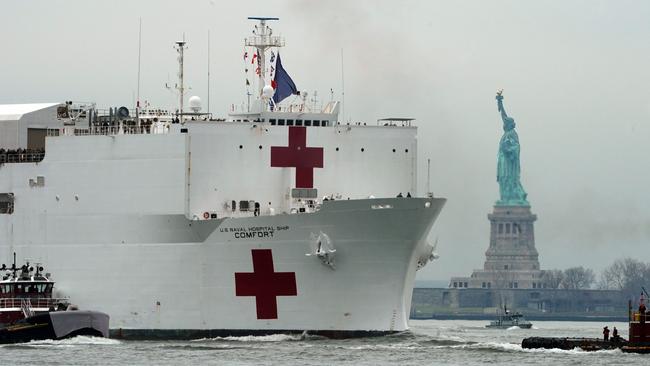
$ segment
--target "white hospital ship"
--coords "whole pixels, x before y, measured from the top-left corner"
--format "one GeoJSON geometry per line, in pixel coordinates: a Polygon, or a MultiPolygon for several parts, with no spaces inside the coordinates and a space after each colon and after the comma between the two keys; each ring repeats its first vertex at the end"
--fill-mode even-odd
{"type": "Polygon", "coordinates": [[[198,99],[190,98],[188,112],[183,106],[183,42],[177,42],[180,65],[180,107],[174,112],[148,108],[98,110],[93,103],[67,103],[0,105],[0,261],[8,262],[14,251],[20,260],[46,263],[58,282],[59,296],[71,297],[81,309],[96,309],[110,315],[112,336],[128,338],[188,338],[304,331],[336,337],[372,335],[406,330],[416,270],[434,258],[427,237],[445,201],[417,191],[417,128],[410,119],[385,119],[374,123],[350,125],[339,120],[339,102],[331,101],[320,107],[298,91],[281,64],[278,50],[285,42],[273,34],[268,24],[273,18],[252,18],[259,22],[245,44],[251,50],[243,56],[260,83],[252,92],[254,100],[242,110],[233,107],[229,119],[217,119],[201,112],[198,99]]]}

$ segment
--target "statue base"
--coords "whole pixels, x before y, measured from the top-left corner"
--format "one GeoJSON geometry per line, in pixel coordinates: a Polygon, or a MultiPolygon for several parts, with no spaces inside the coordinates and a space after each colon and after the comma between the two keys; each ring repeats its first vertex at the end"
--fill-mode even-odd
{"type": "Polygon", "coordinates": [[[514,288],[529,289],[546,288],[539,264],[538,255],[535,245],[533,224],[537,217],[531,211],[530,206],[526,201],[526,205],[519,204],[495,205],[492,213],[487,215],[491,225],[489,249],[485,252],[486,258],[483,269],[474,270],[470,277],[460,277],[452,278],[451,287],[455,284],[459,287],[478,288],[514,288]]]}

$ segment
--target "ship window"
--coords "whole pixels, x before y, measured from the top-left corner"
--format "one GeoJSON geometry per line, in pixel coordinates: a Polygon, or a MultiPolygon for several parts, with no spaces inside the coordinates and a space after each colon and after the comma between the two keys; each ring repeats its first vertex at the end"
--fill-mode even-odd
{"type": "Polygon", "coordinates": [[[503,225],[504,224],[500,223],[498,225],[498,233],[501,234],[503,233],[503,225]]]}
{"type": "Polygon", "coordinates": [[[269,119],[270,124],[272,125],[276,125],[276,119],[269,119]]]}
{"type": "Polygon", "coordinates": [[[486,288],[486,283],[484,282],[482,282],[482,288],[486,288]]]}
{"type": "Polygon", "coordinates": [[[366,150],[363,148],[361,148],[361,152],[364,152],[366,150]]]}
{"type": "Polygon", "coordinates": [[[286,125],[289,126],[293,126],[294,122],[294,121],[290,119],[286,121],[286,125]]]}
{"type": "Polygon", "coordinates": [[[339,147],[336,147],[336,151],[339,151],[339,147]]]}
{"type": "Polygon", "coordinates": [[[240,211],[245,212],[247,212],[249,209],[249,201],[240,201],[239,205],[240,207],[240,211]]]}
{"type": "Polygon", "coordinates": [[[232,200],[231,203],[231,207],[233,212],[236,211],[237,204],[235,200],[232,200]]]}
{"type": "Polygon", "coordinates": [[[489,288],[491,288],[491,284],[489,281],[487,284],[488,289],[489,288]]]}
{"type": "Polygon", "coordinates": [[[407,149],[405,149],[405,153],[408,153],[409,150],[407,149]]]}
{"type": "Polygon", "coordinates": [[[514,288],[518,288],[518,283],[516,282],[514,282],[514,288]]]}
{"type": "Polygon", "coordinates": [[[14,210],[14,194],[12,193],[0,193],[0,214],[12,214],[14,210]]]}
{"type": "Polygon", "coordinates": [[[508,269],[508,265],[504,265],[504,269],[507,270],[508,269]]]}
{"type": "Polygon", "coordinates": [[[278,119],[278,125],[284,126],[285,124],[285,120],[283,119],[278,119]]]}
{"type": "Polygon", "coordinates": [[[464,287],[467,288],[468,286],[468,282],[464,282],[464,287]]]}
{"type": "Polygon", "coordinates": [[[454,282],[453,285],[454,288],[457,288],[458,287],[458,283],[456,282],[454,282]]]}
{"type": "Polygon", "coordinates": [[[305,120],[304,123],[305,126],[311,126],[311,120],[305,120]]]}
{"type": "Polygon", "coordinates": [[[395,153],[396,151],[396,149],[392,149],[392,152],[395,153]]]}
{"type": "Polygon", "coordinates": [[[510,223],[507,223],[505,228],[506,232],[506,234],[510,234],[510,223]]]}
{"type": "Polygon", "coordinates": [[[301,120],[296,120],[295,123],[296,126],[301,126],[303,125],[303,121],[301,120]]]}
{"type": "Polygon", "coordinates": [[[534,281],[532,284],[532,288],[535,289],[536,289],[536,285],[537,285],[534,281]]]}
{"type": "Polygon", "coordinates": [[[318,120],[314,120],[313,122],[313,126],[317,127],[320,126],[320,121],[318,120]]]}

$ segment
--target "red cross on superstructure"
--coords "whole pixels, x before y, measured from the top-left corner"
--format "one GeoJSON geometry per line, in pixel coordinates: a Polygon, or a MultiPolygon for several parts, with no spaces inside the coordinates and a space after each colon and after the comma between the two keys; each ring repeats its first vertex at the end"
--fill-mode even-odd
{"type": "Polygon", "coordinates": [[[289,141],[287,147],[271,146],[271,167],[296,167],[296,188],[313,188],[313,168],[323,168],[323,148],[306,147],[306,127],[289,126],[289,141]]]}
{"type": "Polygon", "coordinates": [[[256,300],[257,319],[277,319],[277,296],[297,296],[297,290],[295,272],[274,272],[272,253],[271,249],[252,249],[253,273],[245,273],[235,272],[236,296],[255,296],[256,300]]]}

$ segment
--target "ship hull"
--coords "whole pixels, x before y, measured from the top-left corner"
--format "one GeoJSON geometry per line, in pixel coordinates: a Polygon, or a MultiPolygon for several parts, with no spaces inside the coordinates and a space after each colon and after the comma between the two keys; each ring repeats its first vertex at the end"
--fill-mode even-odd
{"type": "Polygon", "coordinates": [[[46,312],[32,316],[5,327],[0,328],[0,344],[13,343],[20,343],[38,340],[58,340],[82,335],[100,337],[107,337],[109,334],[109,316],[103,313],[94,311],[74,311],[46,312]]]}
{"type": "MultiPolygon", "coordinates": [[[[96,217],[76,217],[76,235],[65,235],[71,240],[63,242],[52,233],[45,244],[14,245],[13,249],[27,256],[42,258],[57,279],[57,288],[82,308],[95,308],[111,316],[111,335],[125,338],[184,338],[302,332],[337,337],[378,335],[406,330],[416,266],[427,250],[426,238],[443,204],[445,199],[396,198],[385,199],[329,201],[317,212],[297,214],[195,221],[180,216],[96,217]],[[83,228],[91,222],[104,221],[110,233],[98,243],[96,233],[87,236],[83,228]],[[316,255],[324,233],[329,240],[329,244],[335,251],[329,264],[316,255]],[[263,253],[271,270],[257,268],[266,264],[254,262],[263,253]],[[254,278],[253,284],[238,283],[237,276],[254,278]],[[292,278],[289,290],[283,287],[281,276],[292,278]],[[159,233],[155,236],[132,236],[136,233],[159,233]]],[[[69,218],[50,215],[45,218],[47,227],[56,227],[69,218]]]]}

